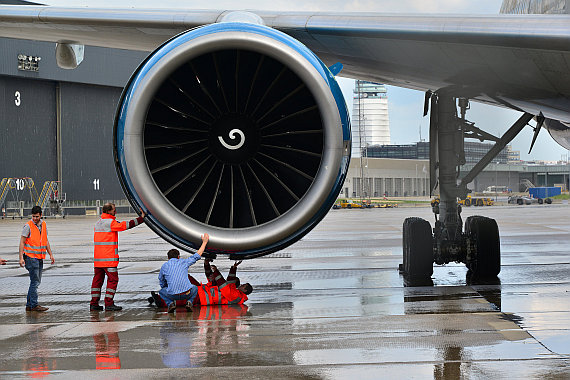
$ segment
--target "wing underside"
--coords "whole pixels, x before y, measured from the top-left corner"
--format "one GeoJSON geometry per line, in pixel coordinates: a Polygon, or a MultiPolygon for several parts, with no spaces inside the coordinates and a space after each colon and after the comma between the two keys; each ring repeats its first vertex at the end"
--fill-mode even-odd
{"type": "MultiPolygon", "coordinates": [[[[523,110],[534,107],[553,118],[567,121],[570,107],[570,15],[497,15],[489,16],[370,14],[277,13],[252,11],[263,19],[265,25],[287,33],[304,44],[329,66],[340,61],[345,68],[340,75],[422,90],[437,90],[446,89],[456,95],[523,110]]],[[[221,21],[230,11],[132,10],[5,6],[0,6],[0,35],[6,37],[81,44],[135,50],[151,51],[170,37],[189,29],[221,21]]]]}

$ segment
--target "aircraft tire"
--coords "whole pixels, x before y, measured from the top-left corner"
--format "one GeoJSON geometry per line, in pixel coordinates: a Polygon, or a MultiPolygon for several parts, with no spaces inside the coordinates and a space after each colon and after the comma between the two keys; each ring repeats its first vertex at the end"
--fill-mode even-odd
{"type": "Polygon", "coordinates": [[[475,245],[475,252],[472,258],[466,264],[473,276],[481,278],[489,278],[496,277],[500,272],[500,243],[498,227],[496,221],[493,219],[481,216],[469,216],[465,223],[465,232],[475,245]]]}
{"type": "Polygon", "coordinates": [[[403,271],[408,276],[416,278],[429,278],[433,273],[433,240],[430,223],[423,219],[415,217],[410,218],[406,218],[403,224],[403,271]]]}

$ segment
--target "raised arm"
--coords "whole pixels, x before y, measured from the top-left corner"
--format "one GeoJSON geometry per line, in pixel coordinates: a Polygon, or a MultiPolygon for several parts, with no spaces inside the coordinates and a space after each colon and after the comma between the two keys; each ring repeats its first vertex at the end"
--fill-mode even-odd
{"type": "Polygon", "coordinates": [[[207,243],[209,239],[209,235],[206,233],[205,233],[201,236],[202,240],[202,244],[198,251],[195,253],[198,253],[201,257],[206,247],[207,243]]]}
{"type": "Polygon", "coordinates": [[[230,267],[229,273],[227,277],[227,281],[232,283],[235,282],[236,278],[237,268],[241,263],[243,261],[239,260],[241,261],[235,261],[231,268],[230,267]]]}
{"type": "Polygon", "coordinates": [[[211,261],[212,260],[207,258],[207,259],[204,260],[204,273],[207,279],[208,278],[209,278],[212,273],[212,269],[210,263],[211,261]]]}
{"type": "Polygon", "coordinates": [[[224,283],[226,282],[226,281],[223,276],[219,271],[216,265],[210,265],[211,260],[207,259],[204,264],[205,272],[205,274],[209,282],[210,282],[215,286],[219,286],[224,283]]]}
{"type": "Polygon", "coordinates": [[[138,217],[129,221],[118,222],[114,219],[111,223],[111,230],[114,231],[118,232],[133,228],[143,223],[145,215],[144,211],[141,210],[141,216],[138,217]]]}

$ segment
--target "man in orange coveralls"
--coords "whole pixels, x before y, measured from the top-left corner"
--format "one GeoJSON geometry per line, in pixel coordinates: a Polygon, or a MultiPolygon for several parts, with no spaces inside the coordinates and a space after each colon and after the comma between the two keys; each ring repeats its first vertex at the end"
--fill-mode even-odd
{"type": "Polygon", "coordinates": [[[132,228],[143,223],[145,214],[141,209],[141,216],[127,222],[118,222],[115,220],[116,210],[115,203],[108,203],[103,206],[101,218],[96,223],[94,229],[94,275],[92,283],[90,309],[92,311],[99,311],[104,309],[99,304],[102,286],[107,275],[107,282],[105,298],[104,302],[106,311],[119,311],[123,308],[114,304],[114,297],[119,279],[118,272],[119,255],[118,246],[118,232],[132,228]]]}

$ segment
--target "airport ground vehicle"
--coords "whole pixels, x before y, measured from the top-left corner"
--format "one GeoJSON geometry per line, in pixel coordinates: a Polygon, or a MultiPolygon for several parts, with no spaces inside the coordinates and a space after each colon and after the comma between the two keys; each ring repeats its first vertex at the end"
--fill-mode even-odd
{"type": "MultiPolygon", "coordinates": [[[[459,200],[456,202],[460,205],[469,207],[470,206],[490,206],[494,204],[494,202],[492,198],[482,197],[472,197],[469,195],[464,199],[459,200]]],[[[436,198],[431,201],[432,208],[433,207],[439,205],[440,199],[436,198]]]]}
{"type": "Polygon", "coordinates": [[[484,197],[473,197],[469,195],[464,199],[458,200],[458,204],[460,204],[468,207],[472,205],[475,206],[490,206],[494,204],[494,202],[492,198],[484,197]]]}
{"type": "Polygon", "coordinates": [[[345,199],[340,199],[336,201],[333,207],[334,209],[345,208],[351,209],[354,208],[363,208],[363,206],[361,203],[352,201],[353,200],[345,199]]]}
{"type": "MultiPolygon", "coordinates": [[[[349,208],[347,209],[358,208],[369,208],[382,207],[379,205],[375,205],[369,200],[359,201],[355,201],[348,199],[338,199],[335,203],[332,208],[334,209],[349,208]]],[[[390,207],[394,207],[392,206],[387,206],[390,207]]]]}
{"type": "Polygon", "coordinates": [[[551,198],[535,198],[528,196],[510,196],[508,199],[508,203],[510,204],[525,205],[529,205],[534,203],[538,204],[542,204],[544,203],[549,204],[553,203],[551,198]]]}

